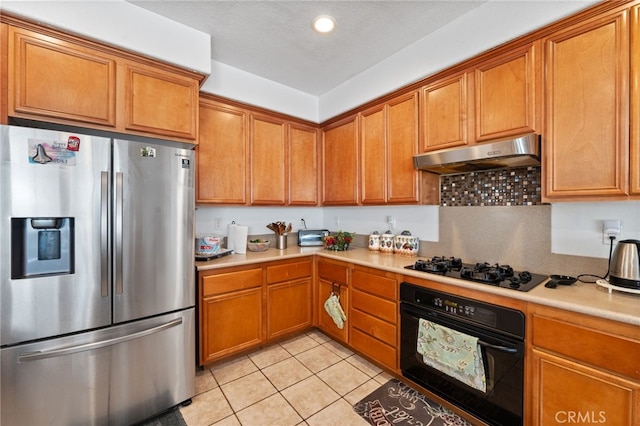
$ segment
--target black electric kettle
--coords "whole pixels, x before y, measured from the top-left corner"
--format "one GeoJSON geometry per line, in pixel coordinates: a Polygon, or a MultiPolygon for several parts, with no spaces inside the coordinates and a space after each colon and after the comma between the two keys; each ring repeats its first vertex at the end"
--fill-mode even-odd
{"type": "Polygon", "coordinates": [[[610,276],[609,280],[611,284],[627,288],[640,289],[640,240],[629,239],[618,241],[611,260],[609,271],[610,276]]]}

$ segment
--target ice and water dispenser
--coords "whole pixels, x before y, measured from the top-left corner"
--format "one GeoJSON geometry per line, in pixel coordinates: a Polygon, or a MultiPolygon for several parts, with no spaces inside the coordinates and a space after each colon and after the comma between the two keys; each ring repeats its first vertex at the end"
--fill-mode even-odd
{"type": "Polygon", "coordinates": [[[11,218],[12,253],[11,258],[11,279],[29,278],[46,275],[74,274],[74,217],[30,217],[28,218],[11,218]]]}

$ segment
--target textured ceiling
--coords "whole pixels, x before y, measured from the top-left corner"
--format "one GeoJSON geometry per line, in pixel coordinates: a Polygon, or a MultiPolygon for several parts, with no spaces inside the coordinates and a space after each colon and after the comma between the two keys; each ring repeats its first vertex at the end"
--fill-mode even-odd
{"type": "Polygon", "coordinates": [[[211,35],[212,39],[212,59],[225,64],[313,95],[319,96],[473,9],[487,0],[453,0],[445,1],[425,0],[403,1],[227,1],[205,0],[127,0],[131,3],[211,35]],[[319,35],[311,29],[311,19],[322,14],[332,15],[337,21],[336,29],[332,34],[319,35]]]}

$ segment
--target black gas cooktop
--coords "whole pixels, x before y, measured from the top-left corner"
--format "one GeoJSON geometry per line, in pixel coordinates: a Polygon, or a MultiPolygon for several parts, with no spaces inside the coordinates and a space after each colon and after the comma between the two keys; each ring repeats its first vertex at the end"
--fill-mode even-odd
{"type": "Polygon", "coordinates": [[[545,281],[549,277],[545,275],[535,274],[526,271],[514,271],[509,265],[491,264],[486,262],[471,264],[465,263],[459,258],[453,257],[435,256],[430,259],[418,260],[413,264],[405,267],[407,269],[445,276],[453,278],[521,291],[528,291],[545,281]]]}

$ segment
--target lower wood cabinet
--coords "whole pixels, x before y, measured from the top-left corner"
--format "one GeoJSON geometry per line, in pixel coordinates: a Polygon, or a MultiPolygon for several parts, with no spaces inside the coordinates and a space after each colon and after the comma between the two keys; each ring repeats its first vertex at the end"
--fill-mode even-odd
{"type": "Polygon", "coordinates": [[[564,423],[585,424],[640,425],[640,370],[637,365],[640,352],[640,329],[634,326],[546,307],[533,306],[530,312],[531,349],[530,354],[531,382],[528,386],[530,406],[530,425],[554,425],[564,423]]]}
{"type": "Polygon", "coordinates": [[[239,291],[203,299],[201,306],[201,338],[200,357],[201,364],[213,361],[260,344],[262,340],[262,301],[261,288],[239,291]]]}
{"type": "Polygon", "coordinates": [[[199,294],[198,298],[199,320],[199,365],[213,362],[231,355],[251,349],[275,339],[312,327],[312,284],[313,266],[311,257],[300,258],[198,272],[199,294]]]}
{"type": "Polygon", "coordinates": [[[298,331],[306,329],[312,325],[312,262],[309,257],[301,261],[276,262],[267,267],[267,292],[266,296],[267,310],[267,321],[266,325],[267,335],[267,340],[269,340],[298,331]]]}
{"type": "Polygon", "coordinates": [[[348,325],[351,319],[348,317],[349,295],[348,291],[349,277],[349,264],[332,260],[322,259],[317,262],[318,285],[317,288],[317,327],[324,332],[336,340],[344,343],[348,343],[348,325]],[[324,305],[326,301],[332,293],[339,295],[340,305],[348,318],[340,329],[325,309],[324,305]]]}
{"type": "Polygon", "coordinates": [[[374,359],[393,370],[397,369],[398,349],[398,281],[394,273],[387,272],[356,266],[352,273],[349,318],[349,343],[353,348],[374,359]]]}
{"type": "Polygon", "coordinates": [[[200,319],[199,352],[200,356],[199,363],[204,364],[244,350],[261,343],[263,338],[262,300],[263,268],[254,266],[249,269],[240,267],[227,269],[221,272],[209,271],[199,274],[199,315],[200,319]]]}

